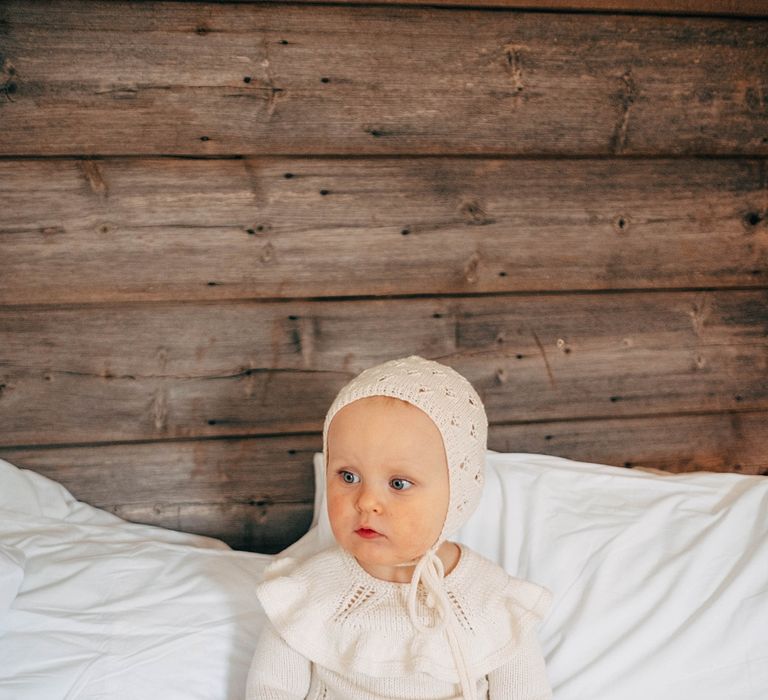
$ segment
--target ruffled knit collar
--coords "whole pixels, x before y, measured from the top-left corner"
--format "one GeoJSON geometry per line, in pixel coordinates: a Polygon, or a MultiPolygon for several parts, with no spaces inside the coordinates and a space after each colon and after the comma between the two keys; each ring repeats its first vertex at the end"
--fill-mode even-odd
{"type": "MultiPolygon", "coordinates": [[[[405,607],[409,584],[379,579],[366,572],[352,556],[336,545],[301,562],[288,557],[275,560],[267,569],[257,594],[270,621],[287,643],[311,661],[342,674],[357,672],[376,677],[408,676],[420,672],[455,684],[459,679],[445,631],[421,632],[413,626],[405,607]]],[[[552,595],[549,590],[532,582],[510,576],[500,567],[467,547],[461,546],[461,556],[455,567],[444,579],[445,589],[457,621],[464,648],[468,650],[468,669],[474,677],[481,677],[510,659],[515,653],[524,652],[526,632],[542,618],[550,607],[552,595]]],[[[433,626],[437,619],[420,585],[416,611],[423,625],[433,626]]]]}

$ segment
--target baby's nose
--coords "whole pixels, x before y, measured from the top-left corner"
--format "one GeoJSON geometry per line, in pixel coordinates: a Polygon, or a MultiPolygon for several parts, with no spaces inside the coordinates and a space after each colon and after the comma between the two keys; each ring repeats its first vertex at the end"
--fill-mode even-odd
{"type": "Polygon", "coordinates": [[[381,512],[382,508],[381,501],[375,489],[370,487],[365,487],[360,490],[357,503],[360,510],[367,512],[381,512]]]}

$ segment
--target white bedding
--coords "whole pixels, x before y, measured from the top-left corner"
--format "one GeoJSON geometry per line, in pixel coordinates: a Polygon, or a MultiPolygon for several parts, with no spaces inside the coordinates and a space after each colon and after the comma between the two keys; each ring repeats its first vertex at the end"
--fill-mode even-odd
{"type": "Polygon", "coordinates": [[[111,514],[76,501],[60,484],[0,460],[0,547],[12,546],[26,555],[22,584],[9,610],[0,610],[0,700],[106,699],[185,700],[244,697],[246,671],[264,617],[251,591],[271,556],[234,551],[218,540],[127,522],[111,514]]]}
{"type": "MultiPolygon", "coordinates": [[[[457,537],[517,575],[548,586],[554,593],[553,608],[539,630],[556,700],[764,700],[768,697],[768,478],[697,472],[675,476],[648,470],[631,470],[540,455],[489,451],[486,489],[480,507],[457,537]]],[[[60,484],[0,460],[0,700],[112,699],[242,699],[247,666],[264,618],[252,590],[271,556],[233,551],[217,540],[131,523],[75,500],[60,484]]],[[[307,556],[331,541],[322,495],[318,489],[312,529],[283,555],[307,556]]],[[[315,453],[315,472],[322,490],[322,453],[315,453]]]]}

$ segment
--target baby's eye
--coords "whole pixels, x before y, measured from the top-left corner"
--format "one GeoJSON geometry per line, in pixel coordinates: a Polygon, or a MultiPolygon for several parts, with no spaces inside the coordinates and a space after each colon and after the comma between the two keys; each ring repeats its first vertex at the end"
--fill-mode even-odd
{"type": "Polygon", "coordinates": [[[358,476],[350,471],[344,470],[340,470],[339,473],[344,482],[350,484],[356,483],[360,480],[358,476]]]}
{"type": "Polygon", "coordinates": [[[395,478],[390,481],[391,487],[396,490],[405,490],[413,486],[413,483],[405,479],[399,478],[395,478]]]}

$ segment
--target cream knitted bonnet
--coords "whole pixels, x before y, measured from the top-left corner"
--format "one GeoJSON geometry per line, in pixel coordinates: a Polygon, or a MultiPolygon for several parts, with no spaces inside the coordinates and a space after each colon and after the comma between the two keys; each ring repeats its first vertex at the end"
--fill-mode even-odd
{"type": "Polygon", "coordinates": [[[328,463],[328,429],[335,414],[346,405],[361,398],[382,395],[400,398],[423,410],[437,426],[443,439],[448,467],[449,489],[449,505],[440,535],[431,548],[417,561],[409,589],[409,615],[414,626],[425,632],[446,629],[460,677],[465,698],[474,698],[474,688],[468,675],[457,622],[443,585],[444,571],[442,563],[436,553],[441,544],[461,527],[477,507],[483,487],[488,423],[483,403],[471,383],[453,368],[417,355],[388,361],[364,370],[341,389],[327,412],[323,430],[323,447],[324,465],[328,463]],[[421,626],[416,614],[416,592],[420,581],[428,593],[427,604],[438,609],[440,622],[436,628],[421,626]]]}

